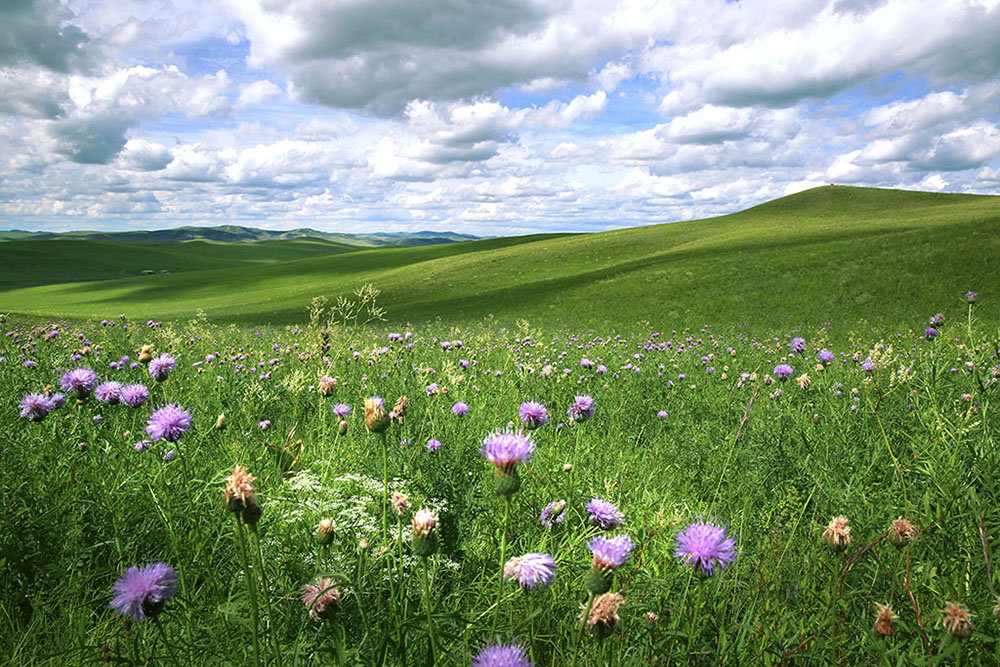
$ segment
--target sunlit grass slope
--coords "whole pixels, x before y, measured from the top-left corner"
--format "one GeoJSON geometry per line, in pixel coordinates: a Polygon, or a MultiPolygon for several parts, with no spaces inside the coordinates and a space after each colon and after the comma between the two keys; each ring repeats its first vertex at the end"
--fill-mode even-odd
{"type": "MultiPolygon", "coordinates": [[[[598,234],[489,240],[423,248],[375,249],[271,264],[250,270],[239,268],[32,288],[0,293],[0,308],[19,313],[87,317],[124,313],[144,317],[169,318],[189,316],[200,309],[218,320],[283,323],[303,321],[311,297],[344,295],[368,281],[383,291],[379,301],[393,322],[424,321],[438,317],[457,322],[494,315],[506,323],[522,317],[531,321],[602,325],[643,321],[688,324],[723,321],[758,326],[843,324],[863,319],[895,321],[919,312],[946,309],[969,288],[987,292],[1000,281],[1000,197],[929,193],[828,186],[793,195],[735,214],[707,220],[642,227],[598,234]]],[[[984,299],[979,313],[990,318],[1000,314],[996,299],[984,299]]]]}

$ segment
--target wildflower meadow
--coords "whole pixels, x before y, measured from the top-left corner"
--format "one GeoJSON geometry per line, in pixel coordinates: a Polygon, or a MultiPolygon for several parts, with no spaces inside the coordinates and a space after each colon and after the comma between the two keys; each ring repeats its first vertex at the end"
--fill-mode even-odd
{"type": "Polygon", "coordinates": [[[998,664],[999,606],[991,556],[1000,542],[1000,455],[991,403],[1000,391],[1000,330],[977,316],[979,293],[956,294],[951,311],[913,313],[909,326],[837,331],[816,327],[753,331],[721,324],[673,329],[668,322],[609,332],[491,325],[352,326],[315,317],[300,326],[262,327],[113,318],[64,322],[0,319],[0,654],[9,664],[466,665],[497,667],[533,665],[818,664],[879,665],[998,664]]]}

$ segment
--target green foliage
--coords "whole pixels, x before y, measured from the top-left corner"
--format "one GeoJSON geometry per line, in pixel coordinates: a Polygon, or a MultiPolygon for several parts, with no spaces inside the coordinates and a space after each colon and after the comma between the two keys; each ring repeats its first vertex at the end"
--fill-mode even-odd
{"type": "MultiPolygon", "coordinates": [[[[484,240],[427,247],[357,250],[251,266],[215,264],[215,270],[186,270],[164,276],[129,277],[84,284],[58,284],[0,292],[0,302],[12,312],[50,317],[100,318],[125,313],[136,318],[185,319],[200,307],[214,322],[300,323],[313,296],[350,294],[368,282],[379,286],[379,302],[393,322],[475,322],[492,314],[505,323],[525,318],[536,324],[610,330],[642,321],[671,323],[671,327],[723,322],[757,331],[770,327],[851,327],[866,320],[888,328],[908,324],[914,312],[946,310],[967,289],[1000,283],[1000,198],[831,186],[803,192],[729,216],[586,235],[550,235],[484,240]]],[[[60,266],[84,266],[91,254],[139,270],[130,253],[100,254],[81,246],[75,260],[36,262],[16,272],[18,280],[50,281],[44,272],[55,263],[57,280],[85,280],[93,278],[62,276],[60,266]]],[[[1000,319],[1000,301],[983,303],[982,316],[1000,319]]]]}
{"type": "Polygon", "coordinates": [[[857,324],[849,335],[810,327],[804,356],[791,353],[787,336],[755,338],[738,326],[672,331],[670,326],[620,328],[618,337],[522,323],[510,332],[488,325],[418,328],[410,341],[386,341],[387,330],[342,326],[317,337],[315,329],[222,326],[197,318],[183,325],[62,324],[55,339],[14,317],[0,320],[0,406],[0,656],[17,665],[99,662],[104,644],[114,662],[252,664],[255,645],[263,662],[424,665],[433,650],[440,664],[463,664],[498,635],[521,643],[539,666],[573,662],[590,555],[584,542],[601,531],[587,522],[584,504],[596,495],[619,506],[636,549],[610,588],[625,596],[620,623],[603,639],[585,631],[576,664],[944,664],[997,664],[996,576],[989,559],[1000,539],[1000,491],[995,410],[1000,339],[982,303],[950,309],[937,341],[914,334],[934,311],[919,313],[901,330],[857,324]],[[147,383],[154,396],[142,409],[72,400],[37,423],[17,417],[16,404],[26,392],[40,391],[76,365],[90,365],[108,380],[147,383]],[[528,399],[548,405],[551,422],[534,432],[535,455],[517,468],[521,487],[507,502],[494,493],[494,470],[477,451],[486,434],[516,422],[518,405],[528,399]],[[147,620],[126,627],[109,605],[112,584],[126,567],[154,561],[175,566],[181,589],[160,617],[163,635],[147,620]],[[737,541],[737,561],[708,580],[697,576],[673,556],[675,532],[700,516],[724,524],[737,541]],[[532,592],[498,581],[502,558],[532,552],[550,552],[559,565],[552,586],[532,592]],[[224,479],[238,462],[253,473],[262,518],[244,537],[223,500],[224,479]],[[156,443],[147,453],[133,450],[153,407],[176,402],[194,414],[193,426],[176,444],[156,443]],[[364,431],[363,397],[410,398],[385,440],[364,431]],[[147,343],[178,358],[167,381],[154,384],[142,367],[107,368],[147,343]],[[299,587],[332,576],[342,603],[331,619],[310,618],[299,587]],[[423,560],[409,551],[410,519],[423,506],[438,513],[436,554],[423,560]],[[943,628],[941,610],[949,600],[964,603],[973,614],[973,636],[957,641],[943,628]],[[849,517],[851,544],[834,551],[820,537],[832,516],[849,517]],[[906,516],[921,531],[911,546],[896,547],[885,537],[891,521],[906,516]],[[591,419],[570,425],[565,411],[577,394],[593,395],[598,409],[591,419]],[[874,631],[875,603],[888,604],[899,617],[892,635],[883,639],[874,631]],[[537,519],[543,507],[560,498],[569,502],[566,521],[546,530],[537,519]],[[410,507],[400,516],[382,504],[392,490],[408,495],[410,507]],[[772,367],[786,361],[796,370],[792,380],[766,383],[772,367]],[[338,402],[354,407],[342,436],[331,407],[338,402]],[[335,526],[328,545],[317,539],[317,524],[327,517],[335,526]],[[838,353],[835,363],[816,366],[815,353],[824,346],[838,353]],[[337,377],[328,396],[317,391],[321,376],[337,377]],[[609,368],[605,374],[580,366],[583,357],[609,368]],[[467,416],[452,414],[455,401],[469,404],[467,416]],[[436,453],[423,446],[431,437],[444,443],[436,453]],[[867,356],[877,363],[868,374],[859,365],[867,356]],[[794,378],[807,373],[811,382],[803,390],[794,378]],[[39,364],[24,368],[22,354],[39,364]]]}

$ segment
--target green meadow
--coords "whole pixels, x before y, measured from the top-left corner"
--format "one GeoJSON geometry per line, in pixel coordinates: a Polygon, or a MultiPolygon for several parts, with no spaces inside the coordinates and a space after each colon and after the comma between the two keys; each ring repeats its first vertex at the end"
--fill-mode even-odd
{"type": "MultiPolygon", "coordinates": [[[[347,295],[369,282],[381,290],[380,302],[393,322],[471,322],[491,315],[509,323],[523,318],[538,324],[614,327],[638,321],[718,322],[755,327],[848,325],[861,320],[903,324],[916,309],[940,309],[950,303],[956,289],[1000,284],[1000,198],[831,186],[802,192],[730,216],[593,234],[525,236],[432,246],[359,249],[299,241],[223,245],[183,243],[136,248],[136,244],[35,241],[0,244],[0,301],[6,311],[34,316],[86,318],[125,315],[158,319],[188,318],[202,310],[212,322],[299,323],[313,297],[347,295]],[[170,268],[171,275],[133,275],[144,268],[170,268]]],[[[995,317],[997,306],[986,303],[983,310],[995,317]]]]}
{"type": "Polygon", "coordinates": [[[996,553],[1000,540],[1000,457],[993,403],[1000,390],[1000,198],[836,187],[807,191],[725,217],[595,234],[529,236],[414,247],[358,248],[305,239],[232,244],[33,240],[0,241],[0,659],[15,665],[469,665],[490,644],[513,644],[536,665],[986,665],[1000,662],[996,553]],[[518,439],[519,453],[496,457],[497,436],[518,439]],[[521,416],[527,401],[543,406],[547,418],[532,422],[521,416]],[[162,577],[151,584],[131,568],[157,563],[162,577]],[[122,388],[140,384],[150,393],[142,401],[122,388]],[[599,550],[605,539],[616,541],[613,559],[599,550]],[[93,370],[92,382],[75,381],[81,367],[93,370]]]}

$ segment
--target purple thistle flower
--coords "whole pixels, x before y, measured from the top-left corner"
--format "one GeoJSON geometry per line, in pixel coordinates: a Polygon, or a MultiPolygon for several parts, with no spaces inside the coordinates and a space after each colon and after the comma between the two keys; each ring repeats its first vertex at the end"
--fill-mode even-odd
{"type": "Polygon", "coordinates": [[[167,379],[169,373],[174,367],[176,363],[175,359],[164,353],[149,362],[148,370],[150,377],[157,381],[163,381],[167,379]]]}
{"type": "Polygon", "coordinates": [[[588,514],[588,519],[596,522],[600,524],[601,528],[608,529],[624,524],[624,516],[614,504],[608,501],[595,497],[585,505],[588,514]]]}
{"type": "Polygon", "coordinates": [[[975,303],[978,298],[978,293],[974,291],[968,291],[964,296],[965,300],[969,303],[975,303]]]}
{"type": "Polygon", "coordinates": [[[508,644],[492,644],[483,649],[472,659],[471,667],[532,667],[534,663],[530,662],[524,649],[512,643],[508,644]]]}
{"type": "Polygon", "coordinates": [[[866,357],[864,361],[863,361],[861,365],[861,369],[867,373],[870,373],[874,371],[876,367],[874,363],[872,362],[870,357],[866,357]]]}
{"type": "Polygon", "coordinates": [[[78,398],[83,398],[87,396],[92,392],[98,381],[98,377],[96,373],[88,367],[84,367],[71,370],[60,377],[60,386],[64,391],[72,393],[78,398]]]}
{"type": "Polygon", "coordinates": [[[41,421],[49,412],[55,408],[51,400],[43,394],[35,393],[25,395],[19,403],[20,415],[22,418],[26,418],[32,421],[41,421]]]}
{"type": "Polygon", "coordinates": [[[789,347],[796,353],[801,354],[804,352],[806,343],[805,339],[800,337],[795,337],[790,341],[789,347]]]}
{"type": "Polygon", "coordinates": [[[149,397],[149,390],[142,384],[137,383],[122,387],[120,391],[119,398],[120,402],[130,407],[138,407],[145,403],[149,397]]]}
{"type": "Polygon", "coordinates": [[[56,409],[61,407],[65,404],[66,398],[64,394],[60,393],[56,393],[51,396],[50,401],[52,405],[52,409],[56,409]]]}
{"type": "Polygon", "coordinates": [[[441,448],[442,444],[441,442],[432,438],[427,440],[426,446],[427,450],[431,452],[436,452],[441,448]]]}
{"type": "Polygon", "coordinates": [[[927,327],[924,332],[924,335],[927,340],[932,340],[937,337],[939,333],[937,329],[933,327],[927,327]]]}
{"type": "Polygon", "coordinates": [[[351,412],[351,407],[346,404],[337,404],[332,407],[333,414],[341,418],[348,416],[351,412]]]}
{"type": "Polygon", "coordinates": [[[595,567],[603,571],[611,571],[619,567],[629,560],[631,552],[635,546],[627,535],[619,535],[609,538],[599,535],[585,543],[592,553],[595,567]]]}
{"type": "Polygon", "coordinates": [[[271,421],[266,419],[259,422],[258,421],[258,426],[261,430],[265,430],[271,425],[271,421]]]}
{"type": "Polygon", "coordinates": [[[173,568],[163,563],[155,563],[139,567],[128,568],[113,586],[114,597],[110,604],[115,609],[121,614],[131,616],[136,622],[146,617],[153,617],[161,611],[164,603],[176,593],[176,574],[173,568]]]}
{"type": "Polygon", "coordinates": [[[573,419],[578,422],[588,419],[594,414],[595,408],[595,402],[592,397],[584,395],[577,395],[566,413],[573,419]]]}
{"type": "Polygon", "coordinates": [[[817,354],[817,359],[822,362],[827,363],[834,361],[835,357],[833,353],[829,349],[824,348],[817,354]]]}
{"type": "Polygon", "coordinates": [[[773,373],[779,380],[784,381],[791,377],[794,372],[791,366],[787,364],[779,364],[774,368],[773,373]]]}
{"type": "Polygon", "coordinates": [[[151,447],[152,443],[148,440],[142,440],[137,442],[133,444],[134,449],[138,452],[145,452],[151,447]]]}
{"type": "Polygon", "coordinates": [[[515,579],[522,589],[536,590],[539,585],[546,587],[553,581],[557,566],[552,556],[546,553],[527,553],[522,556],[512,558],[503,566],[503,580],[515,579]]]}
{"type": "Polygon", "coordinates": [[[468,414],[469,408],[467,404],[463,402],[458,402],[454,404],[452,410],[453,414],[457,416],[464,416],[468,414]]]}
{"type": "Polygon", "coordinates": [[[172,449],[165,452],[162,458],[166,462],[172,461],[175,456],[175,450],[172,449]]]}
{"type": "Polygon", "coordinates": [[[663,420],[668,418],[668,414],[667,412],[663,410],[659,410],[656,415],[658,419],[659,419],[663,420]]]}
{"type": "Polygon", "coordinates": [[[95,398],[102,403],[115,404],[119,402],[122,387],[120,383],[112,381],[99,384],[94,391],[95,398]]]}
{"type": "Polygon", "coordinates": [[[945,322],[945,317],[943,313],[938,313],[930,318],[929,323],[931,326],[935,327],[939,326],[945,322]]]}
{"type": "Polygon", "coordinates": [[[509,469],[513,467],[532,456],[535,446],[529,437],[519,433],[504,431],[488,435],[484,440],[480,453],[488,460],[500,469],[509,469]]]}
{"type": "Polygon", "coordinates": [[[712,576],[717,566],[721,569],[727,566],[734,561],[737,554],[734,540],[726,536],[725,528],[709,523],[697,522],[689,525],[677,534],[676,538],[675,557],[697,569],[706,576],[712,576]]]}
{"type": "Polygon", "coordinates": [[[553,523],[563,523],[566,518],[567,502],[564,500],[550,502],[542,511],[540,515],[540,521],[544,528],[551,528],[553,523]]]}
{"type": "Polygon", "coordinates": [[[425,389],[427,396],[437,395],[440,391],[440,386],[436,383],[430,383],[425,389]]]}
{"type": "Polygon", "coordinates": [[[546,408],[543,404],[536,402],[530,401],[522,404],[519,408],[519,419],[524,426],[529,429],[535,429],[547,423],[548,419],[548,412],[546,408]]]}
{"type": "Polygon", "coordinates": [[[170,442],[176,442],[182,434],[190,428],[191,422],[191,414],[178,405],[169,404],[152,413],[148,419],[145,430],[150,436],[153,441],[164,439],[170,442]]]}

